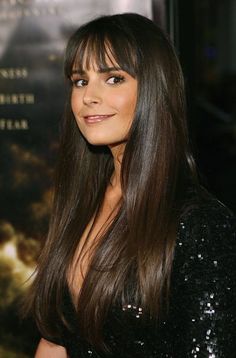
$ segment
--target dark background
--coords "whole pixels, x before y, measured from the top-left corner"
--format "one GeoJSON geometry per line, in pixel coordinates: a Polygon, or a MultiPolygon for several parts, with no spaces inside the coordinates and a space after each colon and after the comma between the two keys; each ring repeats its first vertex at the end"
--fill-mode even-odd
{"type": "Polygon", "coordinates": [[[236,212],[236,103],[236,0],[231,0],[179,0],[167,2],[167,26],[177,48],[185,76],[188,102],[188,118],[193,148],[203,183],[207,188],[232,210],[236,212]]]}

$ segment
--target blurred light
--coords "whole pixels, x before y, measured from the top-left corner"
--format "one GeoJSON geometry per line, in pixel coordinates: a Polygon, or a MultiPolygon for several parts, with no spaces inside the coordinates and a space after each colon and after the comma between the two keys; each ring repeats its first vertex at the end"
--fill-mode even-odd
{"type": "Polygon", "coordinates": [[[10,242],[9,242],[3,246],[0,250],[0,260],[3,258],[7,260],[12,269],[12,276],[18,279],[20,284],[24,283],[25,285],[28,280],[30,281],[27,283],[31,283],[30,278],[34,270],[34,267],[31,267],[26,265],[18,258],[16,246],[14,241],[10,242]]]}
{"type": "Polygon", "coordinates": [[[6,243],[8,244],[4,245],[2,252],[4,256],[6,256],[12,259],[16,259],[17,258],[17,254],[15,245],[12,243],[6,243]]]}

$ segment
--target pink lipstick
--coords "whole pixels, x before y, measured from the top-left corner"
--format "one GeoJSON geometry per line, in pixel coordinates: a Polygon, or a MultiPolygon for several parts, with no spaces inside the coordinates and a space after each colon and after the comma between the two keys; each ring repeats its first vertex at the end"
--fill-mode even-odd
{"type": "Polygon", "coordinates": [[[95,114],[97,115],[92,115],[84,116],[84,119],[86,123],[91,124],[101,122],[104,120],[111,118],[111,117],[115,115],[113,114],[107,115],[103,115],[95,114]]]}

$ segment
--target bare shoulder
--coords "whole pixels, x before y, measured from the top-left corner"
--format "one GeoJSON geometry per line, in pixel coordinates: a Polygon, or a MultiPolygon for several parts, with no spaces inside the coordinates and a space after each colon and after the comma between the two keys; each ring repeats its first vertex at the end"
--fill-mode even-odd
{"type": "Polygon", "coordinates": [[[67,358],[67,355],[66,350],[64,347],[51,342],[43,338],[40,341],[35,354],[35,358],[67,358]]]}

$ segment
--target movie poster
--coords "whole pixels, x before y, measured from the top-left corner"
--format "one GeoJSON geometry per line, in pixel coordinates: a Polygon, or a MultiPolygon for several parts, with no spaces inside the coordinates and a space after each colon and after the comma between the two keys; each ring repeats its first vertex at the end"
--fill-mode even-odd
{"type": "Polygon", "coordinates": [[[52,181],[58,146],[58,127],[63,111],[65,96],[63,73],[63,53],[68,37],[80,24],[100,14],[105,14],[131,11],[152,17],[152,2],[140,0],[121,1],[98,0],[1,0],[0,7],[0,195],[0,357],[21,358],[32,357],[39,337],[34,324],[29,321],[21,322],[18,316],[19,298],[27,286],[26,281],[33,272],[40,249],[46,237],[50,212],[53,187],[52,181]]]}

